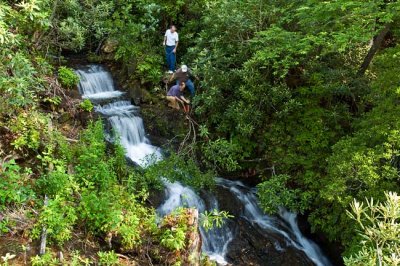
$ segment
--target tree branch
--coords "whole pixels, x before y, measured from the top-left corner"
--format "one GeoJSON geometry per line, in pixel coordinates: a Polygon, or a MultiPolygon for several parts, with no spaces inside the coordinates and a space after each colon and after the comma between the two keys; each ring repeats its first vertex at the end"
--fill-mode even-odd
{"type": "Polygon", "coordinates": [[[379,34],[373,38],[372,44],[360,68],[358,72],[359,77],[360,76],[364,75],[370,64],[374,56],[381,46],[383,42],[385,37],[389,31],[391,27],[391,23],[389,23],[385,25],[385,27],[378,33],[379,34]]]}

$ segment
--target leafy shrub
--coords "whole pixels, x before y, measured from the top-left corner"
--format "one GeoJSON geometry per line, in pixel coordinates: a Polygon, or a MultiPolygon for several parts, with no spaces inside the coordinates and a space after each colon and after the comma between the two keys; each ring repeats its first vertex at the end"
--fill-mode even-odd
{"type": "Polygon", "coordinates": [[[41,256],[37,255],[33,257],[31,257],[31,262],[32,266],[55,266],[59,265],[59,262],[57,258],[53,258],[53,257],[50,252],[46,252],[45,254],[41,256]]]}
{"type": "Polygon", "coordinates": [[[38,222],[32,231],[32,237],[37,239],[40,235],[40,233],[43,227],[46,227],[49,239],[54,240],[57,244],[61,244],[70,239],[73,227],[77,219],[77,214],[75,210],[75,206],[62,197],[57,195],[54,199],[49,199],[47,206],[44,206],[42,211],[39,216],[38,222]]]}
{"type": "Polygon", "coordinates": [[[394,192],[385,192],[386,199],[383,203],[375,202],[373,198],[366,201],[366,205],[355,200],[351,205],[351,212],[347,211],[347,213],[352,220],[357,223],[360,231],[361,241],[355,244],[357,251],[348,256],[344,260],[346,265],[350,266],[367,265],[400,265],[400,226],[399,222],[400,206],[400,196],[394,192]]]}
{"type": "Polygon", "coordinates": [[[178,208],[170,214],[164,217],[161,225],[161,229],[160,244],[168,249],[172,251],[177,251],[181,250],[185,247],[186,243],[186,234],[188,230],[188,222],[187,218],[186,209],[182,208],[178,208]]]}
{"type": "Polygon", "coordinates": [[[38,191],[40,191],[43,195],[47,195],[50,197],[55,197],[56,195],[60,195],[67,196],[72,194],[77,185],[72,176],[67,174],[63,168],[61,168],[40,177],[36,182],[36,186],[38,191]]]}
{"type": "Polygon", "coordinates": [[[226,219],[234,217],[231,215],[226,211],[219,211],[215,209],[211,211],[205,211],[205,212],[201,214],[200,222],[202,227],[207,231],[214,228],[218,228],[222,227],[226,219]]]}
{"type": "Polygon", "coordinates": [[[29,178],[31,173],[30,169],[23,170],[21,167],[16,164],[14,160],[3,163],[0,168],[0,210],[4,209],[8,205],[17,204],[21,204],[28,201],[29,199],[33,199],[35,195],[31,187],[29,178]]]}
{"type": "Polygon", "coordinates": [[[152,184],[156,186],[160,183],[160,176],[165,178],[172,182],[179,181],[183,183],[196,189],[211,188],[215,185],[215,179],[214,181],[215,173],[212,171],[202,172],[196,162],[191,158],[186,158],[173,152],[172,152],[169,157],[155,163],[146,168],[142,174],[144,178],[148,184],[152,184]]]}
{"type": "Polygon", "coordinates": [[[87,189],[82,193],[82,197],[79,208],[79,212],[81,219],[85,220],[87,228],[91,231],[95,233],[102,233],[111,231],[115,229],[121,222],[123,218],[121,206],[117,202],[118,199],[113,195],[113,191],[109,192],[104,191],[99,193],[95,191],[87,189]]]}
{"type": "Polygon", "coordinates": [[[80,108],[85,111],[90,112],[92,111],[94,107],[92,103],[89,99],[84,99],[79,105],[80,108]]]}
{"type": "Polygon", "coordinates": [[[307,197],[308,193],[303,193],[298,189],[292,189],[288,188],[287,183],[290,177],[286,175],[276,175],[261,183],[257,186],[258,190],[257,193],[259,197],[261,206],[266,213],[273,214],[277,213],[278,209],[283,206],[292,210],[296,210],[302,212],[304,211],[307,204],[310,199],[307,197]]]}
{"type": "Polygon", "coordinates": [[[63,66],[58,69],[58,77],[61,84],[67,88],[71,88],[77,85],[79,81],[79,78],[77,74],[71,69],[63,66]]]}
{"type": "Polygon", "coordinates": [[[15,134],[15,138],[12,144],[17,150],[22,150],[26,148],[36,150],[38,149],[41,142],[42,135],[47,133],[46,129],[48,118],[39,112],[34,111],[29,113],[25,112],[20,113],[17,117],[14,118],[12,123],[10,127],[11,131],[15,134]]]}
{"type": "Polygon", "coordinates": [[[216,140],[205,143],[202,148],[203,148],[204,156],[211,162],[210,166],[213,167],[224,170],[233,171],[240,169],[240,164],[239,166],[238,160],[242,155],[242,151],[239,145],[233,141],[229,141],[225,139],[220,138],[216,140]]]}
{"type": "Polygon", "coordinates": [[[99,251],[97,254],[99,258],[99,265],[102,266],[111,266],[118,265],[118,258],[114,251],[104,251],[106,252],[99,251]]]}

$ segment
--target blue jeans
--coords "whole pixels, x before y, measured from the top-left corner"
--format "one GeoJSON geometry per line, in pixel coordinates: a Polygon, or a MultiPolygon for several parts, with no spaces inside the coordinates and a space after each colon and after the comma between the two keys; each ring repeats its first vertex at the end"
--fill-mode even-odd
{"type": "MultiPolygon", "coordinates": [[[[188,79],[186,82],[186,86],[193,98],[195,95],[195,88],[194,84],[191,79],[188,79]]],[[[179,81],[177,81],[176,84],[179,85],[179,81]]]]}
{"type": "Polygon", "coordinates": [[[167,62],[168,70],[173,71],[175,71],[175,67],[176,57],[175,53],[173,51],[175,48],[175,46],[166,46],[166,60],[167,62]]]}

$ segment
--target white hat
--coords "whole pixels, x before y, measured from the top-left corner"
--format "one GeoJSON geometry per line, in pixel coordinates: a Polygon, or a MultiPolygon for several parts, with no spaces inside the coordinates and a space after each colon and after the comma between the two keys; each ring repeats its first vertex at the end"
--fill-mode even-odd
{"type": "Polygon", "coordinates": [[[187,72],[188,70],[188,69],[187,65],[183,65],[181,66],[182,72],[187,72]]]}

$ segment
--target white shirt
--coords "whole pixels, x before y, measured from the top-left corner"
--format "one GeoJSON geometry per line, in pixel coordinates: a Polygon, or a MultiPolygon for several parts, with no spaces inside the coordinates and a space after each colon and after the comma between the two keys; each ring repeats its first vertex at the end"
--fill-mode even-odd
{"type": "Polygon", "coordinates": [[[166,45],[169,46],[175,46],[177,41],[179,41],[178,33],[175,31],[173,34],[170,29],[168,29],[165,34],[166,40],[167,38],[166,43],[166,45]]]}

